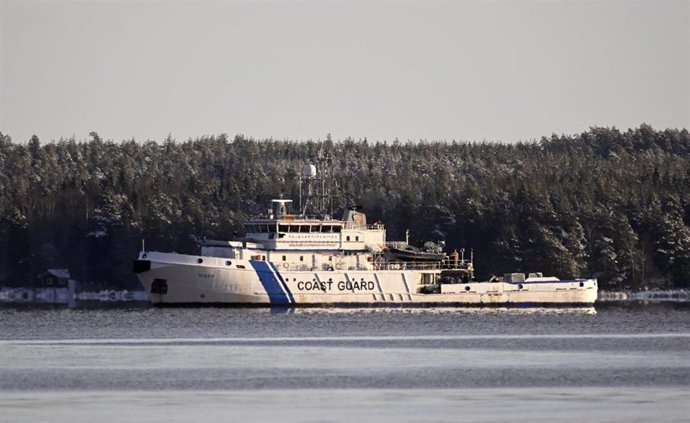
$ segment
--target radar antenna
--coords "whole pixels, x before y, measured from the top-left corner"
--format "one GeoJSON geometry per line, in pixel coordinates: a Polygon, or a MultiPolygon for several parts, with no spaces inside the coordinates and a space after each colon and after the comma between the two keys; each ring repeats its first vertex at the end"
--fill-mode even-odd
{"type": "Polygon", "coordinates": [[[299,179],[300,207],[300,212],[302,216],[306,216],[309,210],[313,213],[322,217],[330,213],[331,217],[333,213],[333,207],[332,188],[333,180],[331,170],[332,158],[327,154],[322,154],[318,163],[320,167],[318,174],[316,164],[309,164],[304,167],[299,179]]]}

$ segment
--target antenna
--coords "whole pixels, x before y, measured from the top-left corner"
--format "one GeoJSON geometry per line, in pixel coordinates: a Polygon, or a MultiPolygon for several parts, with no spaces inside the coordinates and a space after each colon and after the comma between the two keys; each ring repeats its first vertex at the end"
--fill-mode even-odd
{"type": "MultiPolygon", "coordinates": [[[[304,167],[302,175],[306,180],[306,198],[302,207],[301,213],[304,217],[306,215],[306,211],[309,205],[309,202],[313,194],[312,189],[312,183],[316,178],[316,165],[310,164],[304,167]]],[[[302,185],[300,184],[300,190],[302,185]]],[[[300,197],[300,203],[301,201],[301,195],[300,197]]]]}
{"type": "Polygon", "coordinates": [[[332,161],[332,157],[327,153],[320,151],[315,160],[315,164],[307,164],[299,175],[299,206],[301,215],[306,216],[308,211],[313,214],[323,217],[327,216],[330,208],[330,216],[333,216],[334,203],[333,196],[334,186],[336,183],[333,179],[333,173],[331,167],[332,161]],[[317,165],[319,169],[317,174],[317,165]]]}

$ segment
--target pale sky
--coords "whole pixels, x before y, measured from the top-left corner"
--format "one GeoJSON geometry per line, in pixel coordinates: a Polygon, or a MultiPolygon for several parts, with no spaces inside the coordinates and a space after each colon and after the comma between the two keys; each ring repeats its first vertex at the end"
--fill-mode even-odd
{"type": "Polygon", "coordinates": [[[294,1],[22,1],[0,0],[0,131],[23,143],[34,133],[44,142],[73,136],[82,140],[95,130],[105,139],[163,140],[169,133],[179,141],[210,134],[243,134],[250,137],[300,140],[349,137],[375,140],[484,140],[509,142],[538,139],[543,135],[580,133],[592,126],[636,127],[645,121],[658,129],[690,127],[690,1],[327,1],[314,0],[294,1]]]}

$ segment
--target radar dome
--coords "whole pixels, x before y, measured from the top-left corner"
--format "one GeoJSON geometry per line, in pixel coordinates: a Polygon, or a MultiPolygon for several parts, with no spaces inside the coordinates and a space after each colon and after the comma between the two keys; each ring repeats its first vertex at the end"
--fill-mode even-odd
{"type": "Polygon", "coordinates": [[[305,166],[303,171],[303,175],[309,177],[315,177],[316,175],[316,166],[312,164],[308,164],[310,165],[305,166]]]}

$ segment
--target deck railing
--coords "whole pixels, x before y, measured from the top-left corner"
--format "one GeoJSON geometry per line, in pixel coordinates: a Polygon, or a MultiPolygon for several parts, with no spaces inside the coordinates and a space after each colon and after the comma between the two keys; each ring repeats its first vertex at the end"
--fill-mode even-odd
{"type": "Polygon", "coordinates": [[[314,271],[318,272],[327,271],[359,271],[412,270],[451,270],[472,269],[472,262],[469,260],[454,260],[451,258],[447,258],[442,261],[395,261],[385,260],[369,262],[365,265],[351,266],[344,266],[325,264],[316,267],[303,263],[275,263],[280,270],[301,271],[314,271]]]}
{"type": "Polygon", "coordinates": [[[374,270],[452,270],[467,269],[471,267],[471,262],[468,260],[458,260],[456,261],[450,258],[447,258],[442,261],[385,261],[373,263],[374,270]]]}

